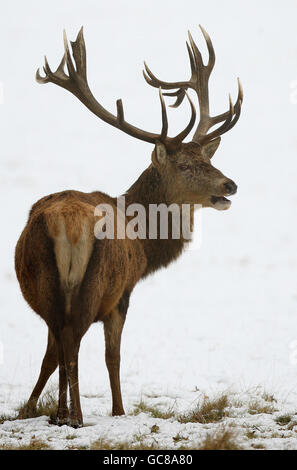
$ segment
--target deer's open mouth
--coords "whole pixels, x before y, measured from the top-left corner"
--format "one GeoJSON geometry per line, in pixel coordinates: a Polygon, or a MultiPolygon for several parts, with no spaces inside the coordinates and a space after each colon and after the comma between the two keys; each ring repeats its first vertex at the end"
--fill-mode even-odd
{"type": "Polygon", "coordinates": [[[211,196],[210,200],[213,207],[218,210],[228,210],[231,205],[231,201],[226,198],[227,197],[221,196],[211,196]]]}

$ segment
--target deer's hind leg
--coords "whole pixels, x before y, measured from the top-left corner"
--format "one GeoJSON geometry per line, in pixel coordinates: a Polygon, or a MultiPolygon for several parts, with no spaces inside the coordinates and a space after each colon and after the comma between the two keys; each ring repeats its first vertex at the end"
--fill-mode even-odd
{"type": "Polygon", "coordinates": [[[76,428],[81,427],[83,423],[80,403],[78,381],[78,356],[81,336],[77,337],[75,334],[75,327],[70,323],[58,328],[55,336],[55,340],[57,345],[59,366],[59,395],[58,408],[56,418],[51,419],[50,423],[61,426],[66,424],[76,428]],[[70,410],[69,410],[67,401],[68,399],[68,388],[69,386],[70,398],[70,410]]]}
{"type": "Polygon", "coordinates": [[[129,293],[125,292],[118,305],[104,320],[105,348],[105,360],[109,375],[112,397],[112,415],[115,416],[125,414],[122,401],[120,378],[120,351],[121,337],[124,324],[129,303],[129,293]]]}
{"type": "Polygon", "coordinates": [[[58,347],[59,369],[59,397],[57,415],[55,420],[51,420],[51,424],[56,424],[60,426],[65,425],[63,424],[68,424],[69,420],[69,411],[67,403],[67,375],[64,355],[63,346],[59,336],[57,338],[58,347]]]}
{"type": "Polygon", "coordinates": [[[58,365],[58,350],[57,345],[55,339],[50,330],[48,330],[48,340],[47,347],[42,363],[40,374],[36,384],[32,392],[28,401],[24,407],[22,407],[19,413],[18,418],[25,418],[34,417],[36,412],[36,406],[39,398],[48,380],[53,373],[56,369],[58,365]]]}
{"type": "Polygon", "coordinates": [[[83,419],[80,402],[79,387],[78,364],[78,358],[81,336],[77,336],[72,325],[64,327],[61,333],[61,341],[63,349],[64,361],[67,379],[67,383],[69,387],[70,403],[70,408],[68,424],[74,428],[83,427],[83,419]]]}

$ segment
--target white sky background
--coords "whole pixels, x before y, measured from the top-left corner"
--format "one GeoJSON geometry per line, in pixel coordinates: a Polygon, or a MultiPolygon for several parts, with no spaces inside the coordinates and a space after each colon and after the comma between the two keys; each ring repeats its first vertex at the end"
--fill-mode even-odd
{"type": "MultiPolygon", "coordinates": [[[[227,110],[229,91],[236,100],[237,89],[236,76],[241,77],[244,93],[242,115],[237,126],[224,137],[213,163],[237,183],[239,188],[228,213],[205,210],[203,216],[203,244],[200,252],[185,256],[175,265],[140,285],[134,293],[124,348],[129,349],[143,322],[151,314],[150,309],[161,311],[145,326],[147,335],[161,333],[158,343],[177,340],[173,332],[188,318],[189,310],[197,312],[187,325],[185,330],[222,346],[214,360],[210,359],[212,345],[201,350],[207,351],[201,372],[211,383],[211,370],[216,377],[227,373],[234,380],[230,366],[232,360],[236,376],[250,381],[255,373],[258,381],[271,379],[279,382],[284,366],[291,388],[295,371],[289,364],[289,343],[297,338],[296,300],[297,296],[296,280],[297,128],[297,104],[292,104],[290,83],[297,79],[297,2],[229,0],[159,1],[44,1],[1,1],[0,36],[0,80],[3,84],[4,102],[0,107],[1,136],[0,143],[1,174],[0,197],[2,209],[1,278],[0,340],[4,341],[5,363],[0,369],[0,382],[22,383],[19,373],[30,358],[30,380],[35,381],[47,330],[25,305],[15,279],[13,263],[14,248],[32,203],[44,195],[65,189],[88,191],[98,189],[113,195],[122,194],[149,164],[152,146],[132,138],[104,123],[94,116],[71,94],[50,84],[41,86],[34,81],[35,70],[43,64],[43,54],[47,56],[53,70],[63,55],[62,30],[66,27],[69,39],[73,39],[83,24],[87,50],[89,83],[97,99],[113,113],[117,97],[123,99],[125,114],[128,121],[147,130],[159,131],[161,123],[160,106],[157,91],[146,84],[142,76],[143,59],[158,77],[171,81],[188,79],[190,71],[185,44],[189,28],[200,47],[205,52],[204,40],[198,28],[200,22],[212,37],[217,59],[211,82],[211,103],[213,114],[227,110]],[[261,359],[256,368],[248,365],[258,353],[261,359]],[[240,361],[250,370],[246,377],[240,361]]],[[[179,110],[169,110],[170,134],[174,135],[188,122],[190,111],[186,102],[179,110]]],[[[144,367],[152,367],[151,343],[138,343],[131,351],[131,358],[142,352],[147,361],[144,367]]],[[[164,345],[160,371],[169,382],[171,371],[166,366],[171,349],[164,345]]],[[[87,356],[97,342],[90,336],[90,350],[85,349],[86,364],[96,359],[87,356]]],[[[182,366],[178,372],[172,366],[172,374],[186,375],[182,366]]],[[[182,352],[186,347],[188,338],[180,338],[182,352]]]]}

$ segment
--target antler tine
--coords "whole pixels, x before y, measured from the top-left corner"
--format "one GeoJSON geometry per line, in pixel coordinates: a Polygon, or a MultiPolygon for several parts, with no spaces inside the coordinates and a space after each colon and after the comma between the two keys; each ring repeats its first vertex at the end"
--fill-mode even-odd
{"type": "Polygon", "coordinates": [[[234,115],[234,108],[231,97],[229,94],[229,111],[227,112],[227,116],[223,124],[219,127],[210,133],[203,136],[199,138],[199,143],[202,144],[214,139],[215,138],[225,133],[228,129],[234,115]]]}
{"type": "Polygon", "coordinates": [[[197,69],[205,67],[204,66],[202,56],[195,42],[194,41],[190,31],[188,31],[188,35],[191,47],[191,50],[195,60],[195,72],[197,72],[197,69]]]}
{"type": "Polygon", "coordinates": [[[177,98],[174,104],[170,105],[169,106],[173,108],[177,108],[182,102],[185,96],[186,88],[181,88],[176,91],[177,92],[167,93],[163,93],[164,96],[174,96],[177,98]]]}
{"type": "Polygon", "coordinates": [[[186,45],[190,61],[190,63],[192,74],[192,78],[196,72],[196,65],[193,53],[191,47],[190,47],[188,42],[186,40],[186,45]]]}
{"type": "Polygon", "coordinates": [[[145,71],[143,71],[143,75],[148,84],[149,84],[154,87],[158,88],[167,89],[179,88],[182,86],[187,86],[187,82],[167,82],[159,80],[151,71],[145,61],[144,63],[145,71]]]}
{"type": "MultiPolygon", "coordinates": [[[[68,68],[68,73],[70,78],[74,78],[76,73],[75,67],[74,67],[70,52],[68,44],[68,41],[65,29],[63,32],[64,49],[65,51],[67,70],[68,68]]],[[[78,42],[79,38],[77,35],[77,40],[78,42]]],[[[83,43],[81,46],[83,47],[83,43]]]]}
{"type": "Polygon", "coordinates": [[[160,87],[165,90],[169,90],[177,88],[179,89],[175,92],[169,93],[164,93],[164,96],[176,96],[177,98],[176,102],[172,105],[169,106],[173,107],[177,107],[181,104],[183,100],[185,95],[185,90],[189,87],[188,82],[184,81],[185,82],[168,82],[160,80],[155,76],[149,68],[145,61],[144,63],[145,71],[143,71],[143,75],[147,83],[152,86],[156,88],[160,87]]]}
{"type": "MultiPolygon", "coordinates": [[[[84,38],[83,33],[83,26],[82,26],[77,36],[77,37],[76,41],[70,41],[76,66],[77,72],[77,73],[81,76],[86,80],[87,76],[86,69],[86,51],[84,38]]],[[[65,36],[66,38],[66,34],[65,32],[65,36]]],[[[71,56],[70,59],[71,61],[71,56]]]]}
{"type": "Polygon", "coordinates": [[[164,99],[162,93],[161,86],[159,89],[159,94],[161,106],[162,116],[162,128],[160,136],[160,140],[163,141],[165,141],[167,136],[168,130],[168,123],[166,107],[164,99]]]}
{"type": "Polygon", "coordinates": [[[191,131],[195,123],[196,119],[196,110],[194,104],[190,98],[186,90],[185,93],[185,94],[190,104],[191,108],[191,117],[189,122],[187,126],[175,139],[178,141],[182,142],[187,136],[191,131]]]}
{"type": "Polygon", "coordinates": [[[52,72],[48,63],[46,55],[44,58],[45,63],[43,67],[43,70],[45,74],[45,78],[40,75],[40,71],[41,70],[37,69],[36,76],[36,80],[37,82],[42,84],[50,82],[56,83],[58,79],[59,80],[63,81],[63,80],[67,81],[68,78],[64,71],[64,67],[66,62],[66,58],[65,53],[58,67],[55,72],[52,72]]]}
{"type": "MultiPolygon", "coordinates": [[[[49,81],[48,76],[47,78],[47,74],[45,77],[42,77],[40,74],[40,69],[38,68],[36,72],[36,73],[35,77],[37,82],[41,84],[48,83],[49,81]]],[[[45,72],[46,73],[45,69],[45,65],[43,68],[43,69],[45,72]]],[[[45,57],[45,62],[46,60],[46,55],[45,57]]]]}
{"type": "MultiPolygon", "coordinates": [[[[65,52],[60,63],[55,72],[52,72],[45,55],[44,58],[45,63],[43,67],[43,70],[45,74],[45,77],[41,77],[39,69],[37,69],[36,76],[36,81],[41,84],[51,82],[67,89],[69,89],[68,84],[69,86],[69,77],[66,75],[64,69],[66,61],[68,66],[68,57],[65,49],[65,52]]],[[[65,30],[64,33],[66,35],[65,30]]],[[[64,40],[65,42],[65,35],[64,40]]],[[[67,42],[67,37],[66,40],[67,42]]],[[[68,49],[68,44],[67,47],[68,49]]],[[[71,61],[71,56],[70,59],[71,61]]]]}
{"type": "MultiPolygon", "coordinates": [[[[41,76],[39,70],[37,70],[36,79],[39,83],[47,83],[51,82],[66,89],[76,96],[87,108],[104,121],[132,136],[144,141],[151,143],[158,141],[173,145],[173,143],[177,144],[184,135],[189,126],[175,138],[171,138],[167,137],[168,127],[168,122],[165,104],[161,88],[159,86],[159,95],[161,104],[162,120],[162,129],[160,134],[151,133],[138,128],[130,124],[125,120],[122,100],[117,100],[116,104],[117,108],[117,112],[116,116],[108,111],[96,100],[91,91],[87,82],[86,53],[85,43],[83,33],[83,28],[81,28],[75,41],[71,42],[73,59],[72,59],[65,30],[64,33],[64,55],[56,71],[52,73],[46,58],[44,68],[45,77],[41,76]],[[65,64],[67,65],[68,75],[64,71],[65,64]]],[[[147,73],[146,79],[148,83],[152,82],[156,86],[157,80],[145,64],[147,73]]],[[[193,125],[193,104],[190,102],[192,109],[191,127],[193,125]]],[[[166,85],[164,81],[162,88],[166,85]]]]}
{"type": "Polygon", "coordinates": [[[201,25],[199,25],[200,30],[201,30],[206,42],[208,50],[209,56],[209,60],[207,66],[209,70],[209,72],[210,74],[215,64],[215,53],[212,42],[209,35],[201,25]]]}
{"type": "MultiPolygon", "coordinates": [[[[234,109],[236,116],[239,111],[240,114],[240,110],[243,100],[243,91],[241,83],[239,78],[237,78],[238,86],[238,93],[236,102],[234,106],[234,109]]],[[[225,120],[228,116],[229,111],[226,112],[221,114],[213,117],[211,117],[212,123],[214,125],[225,120]]]]}

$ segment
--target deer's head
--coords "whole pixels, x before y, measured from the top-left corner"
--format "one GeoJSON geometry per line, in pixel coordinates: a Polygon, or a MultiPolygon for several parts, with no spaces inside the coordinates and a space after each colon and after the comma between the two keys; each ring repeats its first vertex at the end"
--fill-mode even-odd
{"type": "Polygon", "coordinates": [[[37,71],[36,79],[40,83],[51,82],[64,88],[72,93],[95,114],[104,121],[134,137],[153,144],[152,163],[158,170],[166,186],[168,202],[189,203],[200,204],[205,207],[212,207],[219,210],[229,209],[231,202],[225,197],[236,193],[237,185],[212,165],[211,159],[220,144],[221,136],[233,127],[239,119],[243,97],[242,87],[238,79],[238,97],[234,106],[229,96],[229,111],[216,116],[210,116],[208,83],[215,61],[215,55],[211,40],[205,30],[200,26],[207,45],[209,56],[208,64],[204,66],[201,54],[190,33],[187,45],[191,68],[191,77],[189,81],[173,82],[165,82],[157,79],[145,63],[144,78],[150,85],[159,89],[162,117],[162,129],[160,134],[151,133],[138,128],[125,121],[122,100],[117,100],[117,115],[113,115],[102,106],[94,97],[88,85],[86,70],[86,52],[82,27],[75,41],[71,43],[75,67],[69,49],[65,32],[64,35],[65,54],[56,72],[52,72],[45,57],[44,77],[37,71]],[[176,97],[176,101],[171,107],[178,107],[186,95],[191,107],[191,118],[186,128],[174,138],[168,137],[168,124],[166,108],[163,95],[176,97]],[[196,118],[195,107],[187,93],[188,88],[194,90],[198,97],[200,112],[200,119],[191,142],[187,143],[182,143],[194,126],[196,118]],[[178,90],[163,94],[161,90],[178,90]],[[220,124],[215,130],[208,132],[216,124],[220,124]],[[67,64],[68,76],[64,70],[65,62],[67,64]]]}
{"type": "Polygon", "coordinates": [[[217,169],[211,163],[211,159],[220,142],[220,136],[213,141],[202,146],[193,142],[181,144],[180,149],[171,154],[162,143],[157,143],[152,154],[152,163],[158,170],[166,184],[167,198],[168,202],[200,204],[204,207],[210,207],[220,210],[225,210],[229,208],[232,203],[224,196],[229,196],[236,193],[237,187],[233,181],[226,177],[217,169]]]}

